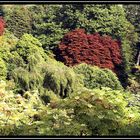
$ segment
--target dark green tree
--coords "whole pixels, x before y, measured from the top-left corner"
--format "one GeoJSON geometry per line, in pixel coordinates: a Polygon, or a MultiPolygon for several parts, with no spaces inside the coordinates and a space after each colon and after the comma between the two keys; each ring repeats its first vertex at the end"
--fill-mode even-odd
{"type": "Polygon", "coordinates": [[[125,10],[127,19],[135,26],[135,31],[138,33],[139,39],[140,42],[140,5],[128,4],[129,5],[124,5],[125,10]]]}
{"type": "Polygon", "coordinates": [[[32,20],[31,15],[29,11],[27,6],[22,5],[18,6],[20,5],[13,5],[15,6],[11,5],[13,6],[4,6],[3,10],[5,14],[4,16],[6,23],[7,26],[6,26],[8,30],[12,32],[15,36],[19,38],[25,33],[30,33],[32,29],[31,22],[32,20]]]}
{"type": "Polygon", "coordinates": [[[30,7],[30,10],[32,14],[33,20],[33,24],[32,22],[33,29],[32,34],[40,40],[42,44],[44,49],[47,50],[53,50],[57,45],[60,41],[66,31],[62,28],[61,27],[63,21],[60,21],[57,16],[61,8],[61,5],[37,5],[30,7]]]}
{"type": "Polygon", "coordinates": [[[139,63],[140,60],[140,5],[139,5],[127,4],[129,5],[124,5],[124,6],[126,13],[127,19],[134,25],[135,29],[135,30],[138,34],[138,41],[139,43],[137,43],[137,48],[135,49],[137,49],[135,54],[136,58],[136,65],[140,65],[140,61],[139,63]]]}

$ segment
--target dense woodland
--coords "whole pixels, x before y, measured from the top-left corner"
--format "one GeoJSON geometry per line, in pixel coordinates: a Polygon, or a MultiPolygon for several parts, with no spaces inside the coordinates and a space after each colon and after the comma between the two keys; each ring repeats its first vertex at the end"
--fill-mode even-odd
{"type": "Polygon", "coordinates": [[[5,136],[9,135],[20,136],[26,135],[61,136],[123,136],[140,135],[140,45],[140,5],[102,4],[46,4],[44,5],[0,5],[0,135],[5,136]]]}

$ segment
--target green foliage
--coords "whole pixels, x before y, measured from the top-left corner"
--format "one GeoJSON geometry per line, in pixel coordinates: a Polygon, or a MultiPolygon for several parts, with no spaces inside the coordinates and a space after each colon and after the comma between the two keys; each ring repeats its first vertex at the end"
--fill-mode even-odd
{"type": "Polygon", "coordinates": [[[76,88],[76,83],[78,88],[79,84],[80,77],[79,80],[73,70],[69,68],[62,63],[58,62],[55,60],[47,56],[41,46],[41,43],[35,38],[31,35],[27,34],[24,34],[19,41],[18,41],[16,46],[11,52],[12,55],[9,64],[11,61],[10,69],[8,74],[9,74],[10,79],[14,79],[15,82],[17,86],[17,92],[22,91],[20,92],[25,92],[25,91],[38,89],[40,93],[44,94],[45,90],[50,90],[62,97],[65,97],[72,93],[76,88]]]}
{"type": "Polygon", "coordinates": [[[0,16],[3,16],[4,12],[3,14],[3,7],[4,6],[0,5],[0,16]]]}
{"type": "Polygon", "coordinates": [[[17,38],[12,34],[10,32],[6,31],[3,36],[0,37],[0,43],[1,41],[0,48],[0,55],[1,71],[0,69],[1,73],[1,77],[3,75],[6,79],[7,73],[5,72],[8,72],[9,66],[8,62],[10,57],[11,57],[11,55],[10,50],[14,48],[17,42],[17,38]]]}
{"type": "Polygon", "coordinates": [[[31,14],[32,12],[33,22],[33,27],[34,29],[32,33],[36,37],[40,40],[42,44],[44,49],[47,50],[51,50],[55,48],[60,41],[66,31],[65,30],[61,28],[62,21],[57,21],[58,16],[56,15],[58,14],[61,7],[61,5],[34,5],[34,6],[30,8],[31,14]]]}
{"type": "Polygon", "coordinates": [[[134,106],[139,106],[140,108],[140,66],[136,66],[134,67],[136,70],[136,72],[132,74],[131,75],[129,79],[129,83],[127,89],[129,91],[134,95],[134,100],[130,103],[134,106]]]}
{"type": "Polygon", "coordinates": [[[44,56],[43,57],[44,53],[43,55],[44,52],[42,48],[41,49],[42,44],[35,38],[31,35],[29,34],[24,34],[20,39],[18,42],[14,51],[17,51],[19,55],[23,58],[24,61],[28,63],[28,60],[27,59],[29,58],[31,62],[32,57],[31,59],[31,55],[34,55],[36,58],[35,65],[37,60],[40,61],[42,60],[40,60],[42,55],[43,58],[44,56]],[[38,55],[39,54],[41,55],[38,55]]]}
{"type": "Polygon", "coordinates": [[[0,80],[5,79],[7,75],[7,68],[4,61],[2,61],[4,60],[0,58],[0,80]]]}
{"type": "Polygon", "coordinates": [[[45,53],[41,47],[41,43],[35,38],[28,34],[24,34],[21,38],[17,43],[16,48],[14,48],[11,52],[12,55],[10,59],[9,63],[11,62],[10,68],[9,71],[9,77],[15,81],[19,90],[25,91],[29,90],[40,89],[41,91],[41,87],[43,84],[43,82],[44,68],[46,56],[45,53]]]}
{"type": "Polygon", "coordinates": [[[39,115],[41,120],[37,122],[34,122],[31,126],[27,125],[20,128],[19,129],[17,128],[15,132],[16,132],[15,135],[17,134],[24,135],[37,135],[58,136],[74,136],[89,135],[91,134],[86,125],[84,125],[76,121],[75,121],[68,115],[66,110],[64,109],[53,109],[47,108],[46,112],[47,112],[47,115],[46,117],[45,114],[46,114],[44,111],[39,115]]]}
{"type": "MultiPolygon", "coordinates": [[[[63,108],[67,108],[67,110],[73,108],[73,110],[75,117],[74,117],[79,123],[83,123],[87,125],[90,130],[92,131],[92,135],[100,135],[98,136],[107,135],[125,135],[129,134],[132,135],[134,130],[134,127],[132,130],[133,123],[138,122],[137,127],[138,129],[139,125],[139,111],[134,107],[129,107],[128,104],[132,99],[129,93],[124,93],[118,90],[112,90],[108,88],[105,88],[101,90],[97,89],[91,90],[87,90],[79,92],[79,95],[73,95],[70,100],[66,100],[65,103],[62,104],[63,108]],[[127,129],[125,131],[124,128],[125,128],[127,129]],[[123,128],[124,131],[122,131],[123,128]]],[[[139,136],[139,129],[136,130],[135,134],[139,136]]]]}
{"type": "Polygon", "coordinates": [[[77,76],[71,68],[69,68],[62,63],[58,62],[53,60],[54,61],[47,62],[46,69],[46,74],[44,80],[44,87],[48,89],[50,89],[55,93],[59,95],[64,98],[65,97],[70,96],[68,95],[75,91],[78,87],[80,87],[81,80],[80,77],[77,76]]]}
{"type": "Polygon", "coordinates": [[[123,6],[125,9],[126,15],[129,22],[130,20],[131,24],[132,24],[135,26],[135,30],[138,34],[139,38],[140,41],[140,36],[139,32],[140,28],[140,17],[139,19],[140,6],[138,5],[128,4],[130,5],[123,5],[123,6]]]}
{"type": "MultiPolygon", "coordinates": [[[[136,66],[132,67],[136,69],[136,72],[133,74],[139,75],[140,73],[140,66],[138,65],[134,65],[136,66]]],[[[140,82],[139,77],[138,79],[137,79],[140,84],[140,82]]]]}
{"type": "Polygon", "coordinates": [[[122,87],[115,73],[114,74],[111,70],[107,69],[102,69],[96,66],[92,66],[82,63],[84,64],[77,65],[74,67],[73,67],[75,72],[79,74],[82,74],[83,76],[84,86],[90,89],[96,88],[109,87],[113,89],[122,89],[122,87]]]}
{"type": "Polygon", "coordinates": [[[131,74],[131,77],[129,79],[129,83],[127,89],[131,92],[135,94],[140,94],[140,80],[139,82],[140,77],[140,73],[138,71],[136,74],[132,76],[131,74]]]}
{"type": "Polygon", "coordinates": [[[122,54],[124,58],[122,76],[129,73],[123,73],[128,71],[133,64],[133,57],[136,47],[132,48],[137,40],[134,28],[127,20],[123,7],[119,5],[108,5],[104,4],[100,5],[95,4],[89,5],[88,4],[82,5],[71,4],[69,5],[48,5],[16,6],[2,6],[2,11],[4,12],[8,30],[0,38],[0,123],[0,135],[4,136],[11,135],[46,135],[65,136],[69,135],[80,136],[100,136],[111,135],[116,136],[125,135],[140,135],[140,108],[139,84],[140,74],[136,71],[134,78],[129,80],[129,85],[128,90],[132,92],[135,96],[131,95],[126,91],[124,91],[115,73],[107,69],[101,69],[97,67],[84,64],[78,65],[72,68],[66,66],[62,63],[56,61],[51,51],[45,52],[45,50],[53,50],[67,31],[77,28],[85,28],[88,33],[98,32],[101,34],[105,34],[110,35],[114,38],[120,39],[122,44],[122,54]],[[26,33],[32,33],[35,37],[26,33]],[[5,82],[2,80],[8,80],[5,82]]]}
{"type": "Polygon", "coordinates": [[[11,54],[10,53],[10,49],[15,46],[16,40],[16,39],[12,34],[7,31],[2,35],[4,36],[0,36],[0,43],[1,41],[0,48],[0,79],[6,79],[7,75],[8,64],[7,63],[11,54]]]}
{"type": "Polygon", "coordinates": [[[81,89],[70,97],[55,103],[50,103],[46,109],[41,112],[38,116],[39,120],[34,122],[30,125],[23,125],[15,130],[15,134],[22,135],[47,135],[63,136],[67,135],[74,136],[102,136],[111,135],[118,136],[122,135],[124,136],[129,135],[133,135],[133,131],[135,135],[139,135],[139,124],[140,126],[139,113],[138,108],[128,106],[129,102],[132,98],[129,93],[124,93],[118,90],[113,90],[109,88],[103,88],[102,90],[98,89],[90,90],[85,88],[81,88],[81,89]]]}
{"type": "Polygon", "coordinates": [[[0,105],[1,103],[0,110],[0,134],[1,136],[8,135],[13,135],[14,133],[14,129],[19,127],[21,125],[30,124],[34,119],[34,115],[41,111],[44,107],[44,106],[39,96],[37,91],[33,91],[29,93],[29,92],[24,94],[24,96],[28,94],[29,95],[28,99],[25,98],[18,94],[17,95],[15,94],[10,90],[5,90],[7,89],[7,85],[6,82],[2,81],[0,81],[0,105]]]}
{"type": "Polygon", "coordinates": [[[8,31],[7,31],[3,34],[4,35],[0,37],[0,43],[1,41],[0,48],[0,57],[4,59],[5,62],[7,62],[10,56],[10,50],[14,48],[15,47],[18,40],[13,34],[8,31]]]}
{"type": "Polygon", "coordinates": [[[7,28],[10,31],[17,37],[19,38],[25,33],[30,33],[32,28],[31,22],[32,20],[30,13],[27,7],[23,5],[21,6],[15,5],[13,6],[4,6],[3,10],[5,14],[4,17],[6,22],[7,28]]]}

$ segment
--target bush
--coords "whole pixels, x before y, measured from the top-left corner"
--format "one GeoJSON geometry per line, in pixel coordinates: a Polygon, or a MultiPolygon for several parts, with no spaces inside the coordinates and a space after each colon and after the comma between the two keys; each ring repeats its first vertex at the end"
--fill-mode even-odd
{"type": "Polygon", "coordinates": [[[68,96],[72,93],[78,88],[80,87],[80,83],[82,83],[81,80],[81,78],[76,75],[72,69],[67,67],[63,64],[53,60],[54,61],[48,62],[47,63],[46,68],[46,72],[44,80],[44,87],[48,89],[51,89],[54,93],[59,95],[64,98],[68,96]]]}
{"type": "Polygon", "coordinates": [[[3,78],[5,79],[9,79],[9,71],[10,67],[8,67],[12,64],[9,62],[11,56],[12,56],[10,51],[15,47],[17,42],[17,38],[12,34],[10,32],[6,31],[1,37],[0,35],[0,43],[1,41],[0,46],[0,59],[1,67],[0,65],[1,69],[1,74],[2,78],[1,76],[2,80],[3,78]]]}
{"type": "Polygon", "coordinates": [[[1,16],[0,18],[0,36],[3,35],[4,32],[5,22],[1,16]]]}
{"type": "Polygon", "coordinates": [[[16,129],[15,134],[20,135],[47,135],[64,136],[68,135],[73,136],[115,136],[119,136],[123,135],[124,136],[131,135],[136,134],[134,135],[139,135],[139,129],[140,131],[139,124],[140,126],[139,119],[139,108],[132,107],[128,106],[130,100],[132,99],[129,93],[124,93],[118,90],[113,90],[109,88],[105,88],[101,90],[99,89],[90,90],[81,88],[81,89],[70,97],[55,103],[51,104],[44,110],[39,114],[40,120],[37,122],[34,121],[31,125],[24,125],[16,129]]]}
{"type": "Polygon", "coordinates": [[[101,36],[98,34],[86,34],[84,30],[82,29],[77,29],[73,31],[68,33],[64,36],[62,41],[59,45],[59,47],[56,53],[57,55],[58,60],[60,60],[69,66],[81,63],[81,62],[85,62],[85,63],[98,66],[102,68],[108,68],[114,70],[115,70],[116,66],[121,64],[122,60],[121,56],[121,52],[120,43],[116,40],[112,40],[112,38],[108,36],[101,36]]]}
{"type": "Polygon", "coordinates": [[[79,96],[78,94],[74,95],[73,93],[73,97],[70,98],[72,99],[67,100],[62,103],[63,109],[67,109],[67,113],[72,115],[73,116],[73,120],[77,120],[80,124],[85,124],[92,133],[91,135],[96,135],[100,136],[105,135],[133,135],[134,130],[136,130],[134,134],[139,135],[139,117],[140,113],[139,112],[139,108],[132,107],[128,106],[130,101],[132,100],[132,96],[128,93],[123,93],[122,91],[116,90],[112,90],[108,88],[105,88],[101,90],[97,89],[91,90],[83,90],[79,91],[79,96]],[[133,127],[134,123],[137,129],[137,130],[133,127]],[[72,108],[73,109],[72,113],[70,113],[72,108]],[[138,124],[135,123],[137,122],[138,124]]]}
{"type": "Polygon", "coordinates": [[[33,92],[24,93],[24,96],[27,97],[27,94],[29,95],[28,98],[29,99],[25,98],[18,94],[14,94],[12,90],[7,90],[8,86],[5,81],[0,81],[0,105],[1,103],[0,109],[1,113],[0,118],[0,135],[3,136],[8,135],[12,135],[16,132],[14,132],[15,128],[18,128],[23,125],[23,126],[26,124],[30,124],[34,119],[34,115],[41,111],[45,106],[44,105],[41,100],[37,91],[31,91],[33,92]]]}
{"type": "Polygon", "coordinates": [[[80,64],[78,65],[74,67],[73,66],[74,71],[78,74],[82,74],[84,78],[83,77],[84,85],[84,86],[90,89],[96,88],[109,87],[113,89],[122,89],[122,87],[115,73],[114,74],[111,70],[107,69],[100,69],[100,68],[96,66],[92,66],[85,64],[80,64]]]}

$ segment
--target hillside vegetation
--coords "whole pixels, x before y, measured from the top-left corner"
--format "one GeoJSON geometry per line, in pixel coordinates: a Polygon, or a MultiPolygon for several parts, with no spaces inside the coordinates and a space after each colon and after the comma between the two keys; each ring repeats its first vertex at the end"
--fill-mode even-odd
{"type": "Polygon", "coordinates": [[[134,11],[128,6],[109,4],[46,4],[44,5],[14,5],[8,6],[4,5],[0,6],[0,96],[0,135],[3,136],[55,136],[127,136],[140,135],[140,59],[139,32],[135,23],[140,21],[133,20],[130,13],[134,14],[134,11]]]}

